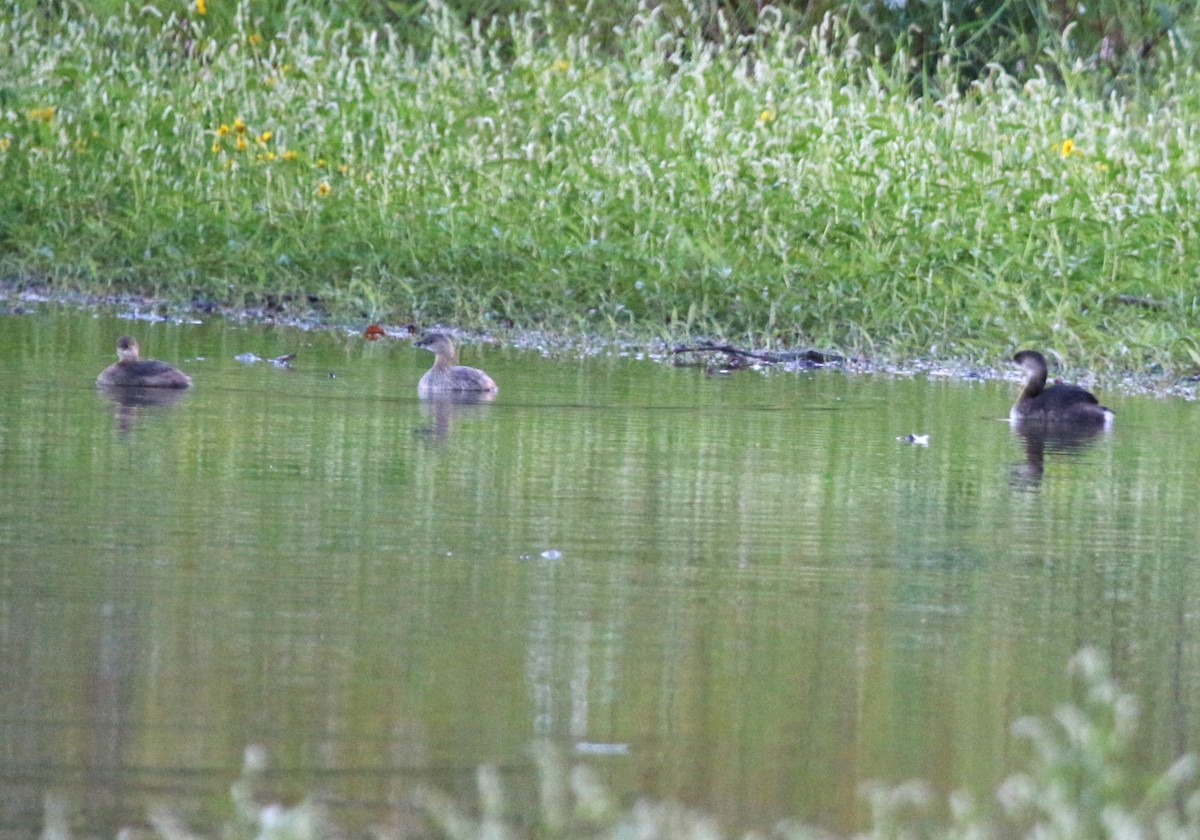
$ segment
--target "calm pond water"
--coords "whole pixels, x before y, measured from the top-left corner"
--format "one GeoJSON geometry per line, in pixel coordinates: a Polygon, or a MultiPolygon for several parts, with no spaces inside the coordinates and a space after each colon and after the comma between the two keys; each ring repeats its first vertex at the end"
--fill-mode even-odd
{"type": "Polygon", "coordinates": [[[628,358],[544,359],[537,352],[467,345],[462,361],[486,368],[503,388],[492,404],[426,404],[414,385],[432,357],[405,342],[212,321],[197,325],[148,323],[47,308],[0,318],[0,826],[3,837],[36,837],[47,790],[65,796],[73,823],[100,837],[143,822],[149,802],[185,804],[194,828],[210,832],[229,814],[228,792],[249,743],[267,747],[282,796],[319,795],[352,828],[382,818],[419,783],[467,797],[478,764],[497,763],[510,781],[532,778],[529,745],[543,738],[598,770],[624,802],[639,794],[675,797],[715,814],[728,831],[767,826],[787,815],[845,832],[865,824],[860,783],[925,778],[944,789],[990,790],[1026,753],[1008,725],[1022,714],[1044,714],[1067,695],[1064,666],[1080,645],[1095,645],[1113,659],[1115,673],[1143,702],[1140,759],[1152,770],[1198,744],[1200,546],[1200,409],[1182,400],[1100,394],[1118,414],[1115,432],[1086,442],[1022,440],[1004,421],[1016,384],[816,371],[720,376],[628,358]],[[197,383],[170,405],[118,405],[92,386],[120,333],[137,334],[145,355],[178,363],[197,383]],[[243,352],[271,356],[299,351],[293,370],[234,361],[243,352]],[[908,431],[931,434],[927,448],[896,441],[908,431]]]}

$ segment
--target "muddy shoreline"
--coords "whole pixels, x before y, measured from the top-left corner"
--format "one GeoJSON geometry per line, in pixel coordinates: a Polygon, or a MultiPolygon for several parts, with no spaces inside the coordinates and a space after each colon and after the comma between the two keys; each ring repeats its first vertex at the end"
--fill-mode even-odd
{"type": "MultiPolygon", "coordinates": [[[[784,358],[775,360],[749,359],[747,354],[764,352],[758,348],[744,347],[745,353],[726,353],[706,348],[705,352],[680,352],[682,342],[628,337],[554,333],[506,326],[487,330],[456,329],[445,324],[381,324],[388,339],[409,341],[424,329],[436,326],[474,341],[535,352],[549,358],[576,358],[603,355],[616,355],[678,366],[697,367],[715,375],[779,370],[793,373],[825,368],[860,375],[924,376],[972,381],[994,380],[1019,383],[1024,377],[1016,366],[991,366],[955,359],[917,358],[900,362],[849,357],[814,365],[809,347],[775,353],[784,358]]],[[[136,321],[193,324],[215,317],[237,323],[280,326],[307,331],[324,330],[360,336],[368,323],[354,324],[330,318],[316,311],[298,315],[282,307],[260,306],[240,307],[204,302],[184,303],[129,293],[94,294],[8,280],[0,282],[0,316],[20,317],[50,308],[110,311],[114,317],[136,321]]],[[[1190,372],[1150,371],[1103,374],[1086,370],[1073,370],[1069,380],[1088,387],[1124,394],[1195,400],[1200,396],[1200,375],[1190,372]]],[[[704,346],[706,339],[688,339],[687,347],[704,346]]]]}

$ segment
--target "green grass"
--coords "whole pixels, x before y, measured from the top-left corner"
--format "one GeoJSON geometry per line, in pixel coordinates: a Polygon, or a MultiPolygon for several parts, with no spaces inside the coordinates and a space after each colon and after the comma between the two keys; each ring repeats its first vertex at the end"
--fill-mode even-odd
{"type": "Polygon", "coordinates": [[[1030,68],[1020,80],[996,68],[968,86],[949,75],[922,85],[943,94],[916,96],[904,53],[883,62],[857,51],[858,40],[834,19],[815,31],[795,31],[768,14],[754,33],[714,32],[709,16],[643,12],[599,45],[586,31],[559,32],[555,17],[533,11],[472,29],[435,4],[422,20],[428,50],[417,52],[407,32],[329,20],[300,1],[261,21],[248,5],[209,0],[207,15],[190,6],[155,14],[136,5],[102,19],[77,11],[54,18],[14,5],[0,12],[0,277],[105,292],[137,292],[177,300],[311,308],[335,320],[447,321],[478,328],[502,326],[669,337],[703,334],[771,344],[808,344],[895,359],[929,356],[997,360],[1022,345],[1049,349],[1070,362],[1119,369],[1200,365],[1194,273],[1200,257],[1200,85],[1188,61],[1160,65],[1154,86],[1108,95],[1092,66],[1073,58],[1069,37],[1046,59],[1054,74],[1030,68]]]}

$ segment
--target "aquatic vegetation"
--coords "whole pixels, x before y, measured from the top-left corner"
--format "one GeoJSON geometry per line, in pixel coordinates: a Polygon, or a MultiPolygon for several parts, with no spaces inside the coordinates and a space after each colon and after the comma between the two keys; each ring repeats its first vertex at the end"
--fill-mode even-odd
{"type": "Polygon", "coordinates": [[[675,336],[702,334],[827,347],[876,356],[994,358],[997,347],[1050,346],[1066,359],[1123,368],[1200,364],[1195,330],[1200,301],[1188,290],[1200,252],[1200,106],[1194,68],[1185,61],[1159,63],[1161,87],[1119,97],[1104,90],[1065,32],[1046,59],[1055,69],[1030,68],[1019,78],[995,65],[967,87],[929,77],[917,88],[902,50],[882,60],[836,18],[802,32],[768,9],[752,32],[719,25],[697,4],[643,12],[613,31],[555,29],[561,19],[543,7],[469,26],[435,3],[420,21],[429,43],[419,52],[394,28],[327,19],[316,7],[294,0],[268,20],[251,4],[193,4],[180,11],[46,14],[13,4],[0,13],[5,105],[0,110],[0,168],[15,199],[0,207],[0,274],[68,285],[229,302],[298,301],[338,318],[559,328],[675,336]]]}

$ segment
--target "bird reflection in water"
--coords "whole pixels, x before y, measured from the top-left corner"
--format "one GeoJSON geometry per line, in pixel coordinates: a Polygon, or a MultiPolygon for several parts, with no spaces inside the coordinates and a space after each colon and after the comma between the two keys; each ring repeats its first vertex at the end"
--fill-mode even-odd
{"type": "Polygon", "coordinates": [[[97,390],[114,404],[114,417],[117,431],[122,434],[128,433],[146,417],[173,405],[186,395],[189,391],[179,388],[112,386],[100,385],[97,390]]]}
{"type": "Polygon", "coordinates": [[[1011,484],[1018,489],[1036,489],[1040,487],[1044,473],[1046,455],[1069,457],[1078,455],[1095,443],[1097,439],[1108,436],[1111,432],[1103,426],[1076,426],[1017,421],[1012,423],[1013,432],[1023,440],[1025,457],[1023,462],[1013,465],[1011,484]]]}
{"type": "Polygon", "coordinates": [[[429,421],[430,425],[416,429],[415,433],[423,435],[434,441],[441,442],[448,440],[459,420],[472,414],[481,411],[483,406],[494,401],[497,396],[497,391],[479,391],[475,392],[442,392],[421,397],[420,404],[422,416],[429,421]]]}

